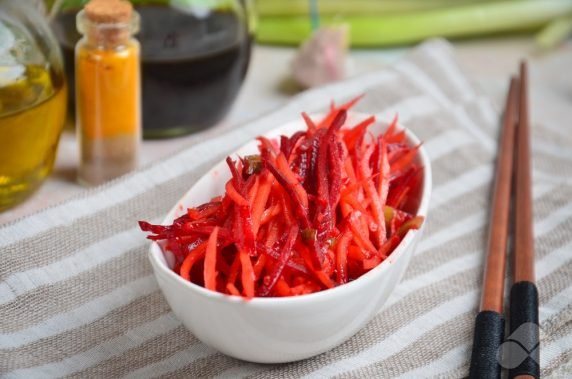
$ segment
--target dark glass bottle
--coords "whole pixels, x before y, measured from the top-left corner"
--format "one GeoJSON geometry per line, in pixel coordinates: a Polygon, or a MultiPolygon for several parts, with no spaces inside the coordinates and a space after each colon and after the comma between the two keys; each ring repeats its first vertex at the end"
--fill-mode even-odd
{"type": "MultiPolygon", "coordinates": [[[[243,0],[232,0],[208,1],[209,7],[203,6],[205,2],[189,0],[131,0],[141,17],[141,27],[137,38],[141,42],[143,134],[145,138],[167,138],[191,133],[214,125],[226,115],[237,95],[245,76],[249,62],[253,34],[249,28],[249,11],[243,0]]],[[[80,37],[75,26],[75,17],[82,5],[83,0],[65,0],[53,3],[60,8],[51,10],[52,18],[51,24],[63,50],[68,79],[73,85],[74,65],[73,48],[80,37]]]]}

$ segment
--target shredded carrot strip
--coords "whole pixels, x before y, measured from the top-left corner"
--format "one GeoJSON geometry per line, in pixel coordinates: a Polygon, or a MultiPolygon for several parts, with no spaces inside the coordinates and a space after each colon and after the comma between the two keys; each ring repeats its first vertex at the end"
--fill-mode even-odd
{"type": "Polygon", "coordinates": [[[263,254],[260,254],[256,262],[253,267],[254,274],[256,279],[260,278],[263,269],[264,269],[267,262],[267,256],[263,254]]]}
{"type": "Polygon", "coordinates": [[[286,225],[290,226],[295,224],[294,217],[291,210],[289,206],[289,202],[287,194],[283,192],[281,198],[281,202],[280,204],[282,212],[286,225]]]}
{"type": "Polygon", "coordinates": [[[216,248],[219,229],[219,227],[215,227],[213,231],[208,240],[205,257],[204,268],[204,274],[205,288],[216,291],[216,279],[217,275],[216,268],[216,260],[217,252],[216,248]]]}
{"type": "Polygon", "coordinates": [[[353,127],[354,128],[344,130],[344,139],[345,143],[349,150],[353,150],[356,143],[359,139],[364,133],[370,125],[374,123],[376,119],[375,116],[370,116],[353,127]]]}
{"type": "Polygon", "coordinates": [[[411,164],[414,159],[421,144],[420,144],[409,150],[397,160],[391,164],[390,169],[390,171],[395,172],[399,172],[404,170],[405,169],[411,164]]]}
{"type": "Polygon", "coordinates": [[[349,221],[349,226],[354,235],[354,241],[363,249],[372,252],[378,251],[377,250],[369,239],[363,234],[365,234],[363,229],[359,227],[358,222],[360,222],[361,212],[357,211],[353,211],[348,219],[349,221]]]}
{"type": "Polygon", "coordinates": [[[346,111],[353,107],[355,104],[365,96],[365,94],[361,94],[351,99],[346,103],[340,106],[340,109],[346,110],[346,111]]]}
{"type": "Polygon", "coordinates": [[[274,205],[268,208],[263,212],[261,217],[257,218],[253,218],[253,224],[258,226],[257,227],[257,231],[258,230],[260,226],[267,224],[270,221],[282,211],[282,208],[280,204],[274,204],[274,205]],[[257,220],[261,220],[255,224],[254,224],[257,220]]]}
{"type": "MultiPolygon", "coordinates": [[[[370,180],[365,182],[363,187],[366,195],[371,204],[372,215],[377,224],[377,229],[374,231],[375,241],[379,248],[385,241],[385,224],[384,215],[381,202],[380,203],[379,195],[376,190],[373,181],[370,180]]],[[[370,157],[368,154],[364,154],[359,164],[359,177],[363,180],[371,175],[368,161],[370,157]]]]}
{"type": "Polygon", "coordinates": [[[226,287],[230,295],[236,296],[240,296],[240,293],[234,284],[230,283],[227,283],[226,287]]]}
{"type": "Polygon", "coordinates": [[[342,234],[342,235],[337,245],[336,254],[336,266],[337,282],[340,284],[346,283],[348,280],[347,267],[348,247],[352,237],[350,233],[346,232],[342,234]]]}
{"type": "Polygon", "coordinates": [[[255,176],[254,182],[252,186],[249,190],[248,193],[249,205],[251,209],[252,209],[254,202],[255,201],[259,186],[260,183],[259,176],[255,176]]]}
{"type": "Polygon", "coordinates": [[[381,263],[382,259],[382,258],[376,255],[370,258],[367,258],[363,260],[363,266],[364,270],[369,270],[375,267],[381,263]]]}
{"type": "Polygon", "coordinates": [[[357,181],[355,172],[353,166],[352,160],[351,157],[348,157],[344,163],[346,174],[351,181],[355,186],[356,184],[355,182],[357,181]]]}
{"type": "Polygon", "coordinates": [[[304,207],[308,208],[308,196],[306,191],[300,183],[290,168],[288,162],[283,154],[279,154],[276,159],[277,166],[282,172],[288,180],[290,184],[294,185],[294,189],[298,195],[301,202],[304,207]]]}
{"type": "Polygon", "coordinates": [[[283,297],[292,295],[291,294],[291,292],[290,287],[286,281],[283,277],[280,277],[277,282],[274,288],[275,292],[277,295],[283,297]]]}
{"type": "Polygon", "coordinates": [[[241,251],[239,254],[242,267],[242,272],[241,277],[245,298],[253,298],[255,293],[254,284],[255,277],[252,265],[249,254],[241,251]]]}
{"type": "Polygon", "coordinates": [[[228,181],[225,187],[227,194],[237,205],[242,206],[249,206],[249,202],[241,195],[237,192],[232,183],[232,181],[228,181]]]}
{"type": "Polygon", "coordinates": [[[353,195],[349,194],[343,197],[343,201],[345,202],[356,210],[361,212],[363,216],[367,219],[368,223],[376,223],[376,221],[369,213],[366,209],[367,205],[368,204],[364,201],[365,202],[359,202],[353,195]]]}
{"type": "Polygon", "coordinates": [[[312,132],[316,130],[317,128],[316,124],[313,121],[307,114],[306,112],[302,112],[302,116],[307,126],[309,131],[312,132]]]}
{"type": "Polygon", "coordinates": [[[394,134],[397,127],[398,121],[398,114],[396,114],[393,119],[389,126],[383,135],[384,138],[386,139],[394,134]]]}
{"type": "Polygon", "coordinates": [[[188,254],[180,268],[180,274],[183,279],[190,281],[191,279],[190,273],[193,266],[199,260],[204,258],[207,242],[205,241],[198,246],[192,251],[188,254]]]}
{"type": "Polygon", "coordinates": [[[268,233],[266,237],[265,245],[269,247],[272,247],[276,242],[278,238],[279,228],[277,223],[271,223],[268,228],[268,233]]]}
{"type": "Polygon", "coordinates": [[[254,234],[257,233],[262,222],[262,218],[265,208],[271,189],[272,184],[274,180],[266,170],[261,176],[259,187],[253,202],[251,205],[252,223],[252,229],[254,234]]]}
{"type": "Polygon", "coordinates": [[[354,260],[358,261],[362,261],[366,259],[366,255],[364,253],[362,249],[357,246],[353,245],[352,245],[348,247],[348,258],[354,260]]]}
{"type": "Polygon", "coordinates": [[[326,288],[333,288],[335,284],[334,283],[332,279],[326,274],[322,271],[315,271],[314,273],[316,276],[320,281],[326,288]]]}
{"type": "Polygon", "coordinates": [[[388,160],[387,148],[387,144],[384,142],[383,138],[379,138],[378,143],[378,147],[379,153],[378,160],[379,170],[377,180],[377,188],[381,204],[386,204],[389,188],[389,181],[391,169],[388,160]]]}

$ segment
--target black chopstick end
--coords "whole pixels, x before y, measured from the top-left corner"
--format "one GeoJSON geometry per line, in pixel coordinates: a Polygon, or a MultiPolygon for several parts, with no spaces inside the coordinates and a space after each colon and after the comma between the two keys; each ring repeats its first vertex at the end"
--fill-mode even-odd
{"type": "Polygon", "coordinates": [[[507,361],[510,366],[509,374],[509,378],[514,378],[520,375],[528,375],[538,378],[540,377],[539,354],[540,347],[539,342],[538,293],[536,285],[532,282],[522,281],[514,284],[511,288],[510,297],[510,334],[504,344],[506,345],[510,344],[507,361]]]}
{"type": "Polygon", "coordinates": [[[501,370],[499,355],[500,347],[503,340],[504,330],[504,318],[502,314],[492,311],[482,311],[476,316],[474,335],[473,346],[469,376],[470,379],[493,378],[500,378],[501,370]]]}

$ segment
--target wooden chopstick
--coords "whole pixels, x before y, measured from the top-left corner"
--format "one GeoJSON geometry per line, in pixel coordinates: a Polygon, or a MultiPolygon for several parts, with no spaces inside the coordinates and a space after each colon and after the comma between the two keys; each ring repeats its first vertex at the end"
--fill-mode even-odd
{"type": "Polygon", "coordinates": [[[504,361],[510,365],[509,378],[540,378],[539,351],[538,293],[535,283],[532,202],[528,86],[528,70],[525,61],[521,65],[519,79],[512,78],[505,108],[501,141],[496,169],[495,184],[490,218],[489,237],[480,310],[476,318],[472,356],[469,377],[474,378],[500,378],[501,368],[498,357],[504,333],[503,303],[507,245],[509,230],[509,219],[511,187],[514,186],[515,201],[514,224],[514,269],[513,282],[510,293],[510,334],[506,340],[512,342],[504,361]],[[514,182],[511,183],[511,175],[514,171],[514,182]]]}
{"type": "Polygon", "coordinates": [[[488,247],[484,275],[480,311],[491,311],[503,314],[504,287],[506,272],[507,242],[509,233],[510,203],[515,137],[515,126],[517,119],[517,105],[519,90],[519,84],[517,78],[512,78],[506,105],[499,153],[496,166],[495,184],[492,202],[488,238],[488,247]]]}
{"type": "Polygon", "coordinates": [[[500,378],[501,368],[497,357],[500,346],[503,341],[504,329],[503,303],[504,295],[504,286],[506,270],[507,243],[509,231],[511,183],[512,181],[515,134],[515,125],[517,118],[517,108],[519,96],[519,81],[512,77],[506,102],[497,162],[490,218],[487,253],[485,267],[481,300],[480,311],[475,320],[475,326],[473,347],[470,370],[470,378],[500,378]]]}
{"type": "MultiPolygon", "coordinates": [[[[528,70],[526,62],[522,62],[520,69],[520,81],[521,85],[519,101],[519,122],[517,130],[516,148],[515,205],[514,254],[514,277],[510,295],[510,338],[525,348],[528,355],[522,363],[509,371],[509,378],[538,378],[540,374],[539,357],[538,291],[535,283],[534,260],[534,247],[532,205],[532,189],[530,155],[529,109],[528,104],[528,70]]],[[[516,356],[509,358],[509,362],[516,362],[522,359],[516,356]]]]}
{"type": "Polygon", "coordinates": [[[515,237],[514,245],[515,249],[514,260],[514,283],[524,281],[531,282],[535,282],[534,267],[534,247],[533,232],[532,209],[532,198],[529,135],[528,92],[528,82],[527,65],[523,62],[520,69],[520,78],[522,85],[519,102],[519,123],[517,135],[517,151],[515,185],[516,186],[515,205],[515,229],[514,233],[515,237]]]}

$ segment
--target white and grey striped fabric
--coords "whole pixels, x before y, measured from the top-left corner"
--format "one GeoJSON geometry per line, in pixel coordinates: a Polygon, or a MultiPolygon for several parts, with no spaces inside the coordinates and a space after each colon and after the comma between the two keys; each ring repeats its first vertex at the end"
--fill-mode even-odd
{"type": "MultiPolygon", "coordinates": [[[[462,377],[467,374],[473,323],[479,296],[489,199],[500,116],[491,103],[463,74],[448,43],[437,40],[421,45],[395,66],[295,96],[287,106],[224,134],[197,144],[163,161],[75,199],[0,228],[0,376],[8,378],[75,377],[227,377],[462,377]],[[434,187],[426,233],[401,283],[382,310],[363,330],[335,349],[308,360],[282,365],[256,365],[232,359],[202,344],[175,319],[159,291],[147,259],[148,244],[135,221],[143,219],[158,221],[201,174],[244,142],[297,116],[300,112],[325,110],[331,98],[342,101],[361,93],[368,94],[356,109],[390,118],[395,114],[424,141],[433,163],[434,187]]],[[[534,201],[538,283],[540,292],[542,337],[541,362],[543,376],[561,377],[572,373],[572,155],[572,133],[557,122],[541,122],[533,109],[534,201]]]]}

